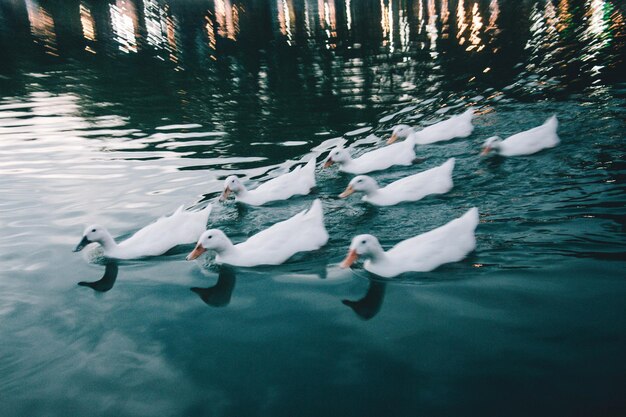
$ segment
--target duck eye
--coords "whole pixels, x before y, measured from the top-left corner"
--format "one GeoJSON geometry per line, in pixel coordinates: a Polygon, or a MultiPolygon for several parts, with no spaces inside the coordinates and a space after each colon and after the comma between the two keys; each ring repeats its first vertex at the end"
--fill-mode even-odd
{"type": "Polygon", "coordinates": [[[91,230],[91,232],[95,233],[96,231],[95,227],[94,229],[91,230]]]}
{"type": "Polygon", "coordinates": [[[364,245],[368,242],[365,240],[364,240],[360,243],[363,245],[364,245]]]}
{"type": "Polygon", "coordinates": [[[209,234],[208,239],[212,239],[212,237],[214,236],[210,235],[209,234]]]}

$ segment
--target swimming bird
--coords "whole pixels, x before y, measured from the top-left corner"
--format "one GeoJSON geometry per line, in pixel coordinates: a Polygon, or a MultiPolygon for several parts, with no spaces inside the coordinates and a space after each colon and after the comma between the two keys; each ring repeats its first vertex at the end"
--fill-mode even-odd
{"type": "Polygon", "coordinates": [[[470,108],[463,113],[453,116],[446,120],[429,126],[419,131],[415,131],[413,127],[404,124],[396,126],[393,130],[392,134],[386,143],[392,144],[399,138],[404,137],[416,144],[423,145],[450,140],[456,138],[463,138],[469,136],[473,130],[472,120],[474,113],[474,109],[470,108]]]}
{"type": "Polygon", "coordinates": [[[417,201],[431,194],[444,194],[451,190],[453,186],[452,173],[455,163],[455,158],[450,158],[443,164],[437,167],[409,176],[400,179],[380,188],[374,179],[365,175],[360,175],[353,178],[344,192],[338,196],[344,198],[355,192],[365,192],[361,200],[371,204],[381,206],[385,206],[394,205],[406,201],[417,201]]]}
{"type": "Polygon", "coordinates": [[[200,237],[195,249],[187,256],[187,260],[194,260],[207,250],[214,250],[217,254],[214,262],[221,264],[227,264],[235,266],[250,267],[260,265],[278,265],[283,263],[296,253],[317,250],[328,242],[328,234],[325,228],[323,212],[321,201],[317,198],[308,210],[303,211],[286,220],[277,223],[258,233],[241,243],[233,244],[227,236],[219,229],[206,230],[200,237]]]}
{"type": "Polygon", "coordinates": [[[89,243],[98,243],[103,247],[105,258],[119,259],[124,260],[161,255],[176,246],[195,242],[206,228],[207,222],[213,206],[209,204],[205,209],[195,212],[185,211],[181,205],[171,216],[162,217],[155,222],[146,226],[118,245],[106,228],[96,224],[87,227],[84,231],[82,239],[73,252],[81,251],[89,243]]]}
{"type": "Polygon", "coordinates": [[[316,161],[313,157],[306,165],[297,167],[292,171],[272,179],[260,185],[256,188],[252,190],[247,190],[238,177],[234,175],[230,176],[225,179],[223,192],[220,197],[220,201],[225,201],[231,192],[235,194],[236,201],[251,205],[258,206],[272,201],[285,200],[296,195],[307,195],[316,184],[315,175],[315,165],[316,161]]]}
{"type": "Polygon", "coordinates": [[[427,232],[400,242],[387,251],[384,251],[376,237],[368,234],[359,235],[353,238],[347,256],[340,265],[341,269],[349,267],[356,261],[359,256],[367,257],[363,268],[372,273],[384,277],[393,277],[405,272],[425,272],[430,271],[445,263],[456,262],[461,260],[476,247],[475,230],[479,220],[478,210],[474,207],[468,211],[462,216],[442,226],[427,232]]]}
{"type": "Polygon", "coordinates": [[[503,156],[511,156],[530,155],[538,152],[544,149],[555,147],[561,142],[557,134],[558,124],[557,117],[554,115],[549,118],[541,125],[531,129],[513,135],[504,140],[497,136],[490,137],[484,143],[481,155],[487,155],[492,150],[503,156]]]}
{"type": "Polygon", "coordinates": [[[353,160],[347,149],[338,147],[331,151],[324,165],[325,169],[335,163],[336,163],[341,171],[354,174],[363,174],[375,171],[383,170],[395,165],[400,165],[407,166],[412,164],[416,157],[413,145],[405,141],[393,145],[377,149],[366,153],[353,160]]]}

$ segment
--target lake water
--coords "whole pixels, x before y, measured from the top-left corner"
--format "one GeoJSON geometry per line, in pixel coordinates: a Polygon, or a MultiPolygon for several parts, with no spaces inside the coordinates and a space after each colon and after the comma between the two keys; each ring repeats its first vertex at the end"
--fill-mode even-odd
{"type": "Polygon", "coordinates": [[[0,2],[0,416],[617,416],[626,414],[626,225],[625,194],[626,10],[620,0],[479,1],[465,0],[91,1],[13,0],[0,2]],[[182,204],[195,209],[216,202],[208,224],[223,229],[236,242],[307,207],[316,196],[323,201],[331,241],[320,251],[299,256],[279,267],[219,269],[207,260],[187,262],[191,244],[159,257],[105,266],[72,252],[86,225],[98,221],[121,239],[182,204]],[[387,208],[371,208],[355,199],[338,199],[351,177],[320,166],[330,147],[343,142],[362,152],[383,144],[393,126],[401,122],[424,127],[471,107],[477,108],[474,133],[468,138],[418,148],[419,164],[375,174],[382,183],[435,166],[455,156],[454,189],[448,194],[387,208]],[[375,233],[385,247],[450,221],[474,205],[481,211],[476,251],[461,262],[388,280],[373,279],[359,266],[350,271],[337,268],[355,234],[375,233]],[[236,172],[252,187],[313,156],[319,159],[315,194],[258,208],[216,203],[224,178],[236,172]],[[553,113],[559,117],[561,146],[529,157],[480,158],[480,144],[494,133],[504,137],[540,124],[553,113]],[[96,291],[76,283],[101,279],[96,291]]]}

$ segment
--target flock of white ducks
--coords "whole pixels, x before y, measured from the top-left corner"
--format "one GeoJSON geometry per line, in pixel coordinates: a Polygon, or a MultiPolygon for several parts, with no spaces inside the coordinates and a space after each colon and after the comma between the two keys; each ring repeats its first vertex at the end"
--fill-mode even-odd
{"type": "MultiPolygon", "coordinates": [[[[87,227],[75,252],[92,243],[101,244],[105,258],[130,259],[162,255],[176,246],[197,242],[194,250],[187,256],[188,260],[196,259],[208,250],[216,252],[215,263],[244,267],[282,264],[297,253],[318,250],[327,243],[329,236],[324,225],[324,215],[321,201],[317,198],[310,208],[275,224],[240,243],[235,244],[219,229],[205,230],[212,204],[197,212],[186,211],[181,207],[168,217],[164,217],[143,228],[126,240],[118,244],[104,227],[97,225],[87,227]]],[[[452,189],[455,159],[451,158],[440,166],[399,179],[382,187],[371,177],[363,174],[387,169],[395,165],[411,165],[416,158],[415,147],[469,136],[472,132],[473,109],[418,131],[407,125],[396,125],[386,146],[368,152],[354,159],[345,148],[331,149],[323,167],[335,164],[342,171],[356,175],[338,197],[345,198],[354,193],[363,193],[362,200],[372,205],[385,206],[417,201],[429,195],[446,193],[452,189]]],[[[393,277],[406,272],[424,272],[433,270],[443,264],[462,260],[476,248],[475,232],[479,219],[478,209],[474,207],[467,211],[464,215],[430,231],[402,241],[385,252],[375,236],[365,234],[354,237],[341,267],[348,268],[360,257],[365,259],[364,268],[371,273],[384,277],[393,277]]],[[[316,160],[312,158],[304,165],[264,183],[249,191],[235,174],[226,178],[220,200],[224,202],[232,193],[238,202],[256,206],[297,196],[309,194],[316,184],[315,175],[316,160]]],[[[492,150],[504,156],[530,155],[558,144],[558,121],[554,115],[542,125],[514,135],[504,140],[494,136],[486,140],[481,154],[486,155],[492,150]]]]}

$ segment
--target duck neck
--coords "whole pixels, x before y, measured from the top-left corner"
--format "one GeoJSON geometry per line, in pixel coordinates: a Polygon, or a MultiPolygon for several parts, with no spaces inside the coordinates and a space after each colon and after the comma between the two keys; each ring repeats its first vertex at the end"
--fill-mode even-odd
{"type": "Polygon", "coordinates": [[[111,235],[107,232],[106,232],[102,238],[97,241],[104,249],[106,253],[107,252],[113,250],[119,246],[117,244],[111,235]]]}
{"type": "Polygon", "coordinates": [[[345,160],[337,162],[337,164],[341,167],[347,167],[353,164],[353,160],[351,156],[347,156],[345,160]]]}
{"type": "Polygon", "coordinates": [[[224,237],[224,241],[220,242],[220,246],[218,247],[213,248],[213,249],[218,255],[223,256],[227,256],[235,252],[237,250],[236,249],[232,242],[228,237],[224,237]]]}
{"type": "Polygon", "coordinates": [[[384,250],[383,249],[380,245],[381,244],[376,244],[376,246],[371,249],[368,254],[369,259],[374,263],[378,263],[382,262],[386,259],[386,255],[384,250]]]}
{"type": "Polygon", "coordinates": [[[378,193],[379,195],[379,187],[376,185],[371,185],[373,186],[369,187],[363,191],[366,197],[370,198],[375,197],[378,193]]]}
{"type": "Polygon", "coordinates": [[[233,193],[238,197],[243,197],[247,195],[248,193],[248,191],[246,187],[242,185],[233,193]]]}

